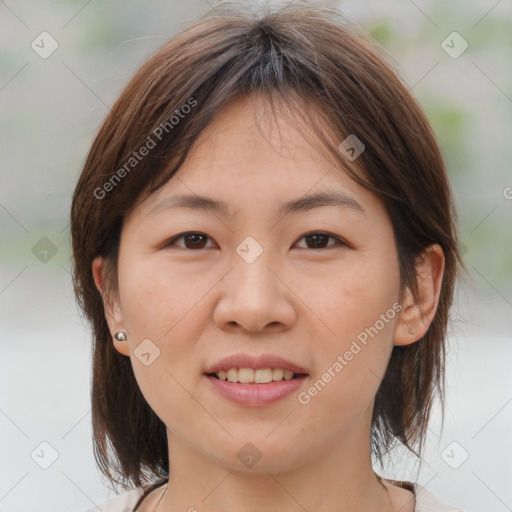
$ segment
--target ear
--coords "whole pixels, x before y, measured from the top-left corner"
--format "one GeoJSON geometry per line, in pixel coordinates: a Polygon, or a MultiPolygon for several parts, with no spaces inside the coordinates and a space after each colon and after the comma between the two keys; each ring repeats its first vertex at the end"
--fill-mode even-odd
{"type": "Polygon", "coordinates": [[[428,330],[437,310],[440,294],[445,262],[444,253],[440,245],[434,244],[425,249],[416,259],[416,275],[418,291],[418,297],[414,298],[411,290],[407,288],[395,329],[394,344],[400,346],[412,344],[422,338],[428,330]]]}
{"type": "Polygon", "coordinates": [[[92,271],[95,284],[101,295],[103,300],[105,315],[113,341],[114,346],[121,354],[129,356],[130,352],[129,348],[128,341],[119,341],[115,339],[115,334],[122,331],[126,332],[122,311],[119,303],[116,297],[112,297],[110,293],[107,293],[107,288],[105,280],[105,273],[106,263],[103,257],[98,257],[94,259],[92,266],[92,271]]]}

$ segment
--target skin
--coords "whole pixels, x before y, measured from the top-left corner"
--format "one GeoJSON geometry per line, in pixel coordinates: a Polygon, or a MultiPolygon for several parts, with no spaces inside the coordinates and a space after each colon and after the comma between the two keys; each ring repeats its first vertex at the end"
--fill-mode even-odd
{"type": "MultiPolygon", "coordinates": [[[[383,204],[374,194],[361,187],[304,140],[293,124],[279,117],[279,127],[261,122],[262,100],[254,96],[233,102],[203,133],[200,141],[176,175],[126,216],[122,229],[118,266],[119,288],[109,295],[102,277],[103,261],[98,257],[92,265],[96,283],[104,297],[105,311],[112,335],[125,330],[128,341],[112,340],[117,350],[131,359],[137,381],[148,403],[167,426],[171,483],[157,511],[185,511],[192,507],[205,512],[254,512],[264,510],[333,512],[414,510],[413,494],[389,483],[381,484],[371,465],[370,449],[371,417],[375,395],[394,346],[412,344],[426,333],[437,308],[444,266],[443,250],[433,244],[418,261],[419,297],[415,300],[407,289],[401,302],[398,259],[392,224],[383,204]],[[234,352],[277,354],[307,369],[310,376],[299,392],[311,386],[348,349],[356,336],[399,301],[403,309],[307,404],[299,403],[296,392],[277,402],[260,408],[236,405],[215,392],[203,375],[206,366],[234,352]],[[337,190],[359,201],[365,214],[350,208],[327,206],[281,216],[276,209],[283,202],[322,190],[337,190]],[[226,201],[230,210],[227,216],[209,211],[156,207],[175,193],[192,193],[226,201]],[[264,251],[254,262],[248,264],[235,250],[248,235],[254,238],[264,251]],[[148,337],[161,353],[148,367],[133,354],[138,345],[148,337]],[[250,441],[263,456],[253,467],[246,467],[236,455],[250,441]],[[181,238],[171,246],[164,243],[189,230],[206,235],[199,241],[181,238]],[[319,249],[304,234],[328,233],[319,249]]],[[[163,490],[159,487],[145,501],[141,510],[152,511],[163,490]]]]}

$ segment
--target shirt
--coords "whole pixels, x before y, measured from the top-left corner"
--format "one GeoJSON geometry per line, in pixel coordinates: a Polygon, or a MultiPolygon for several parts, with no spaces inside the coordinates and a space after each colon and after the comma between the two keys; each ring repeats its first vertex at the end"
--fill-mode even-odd
{"type": "MultiPolygon", "coordinates": [[[[137,512],[137,508],[146,496],[157,487],[166,483],[166,480],[160,480],[148,485],[130,490],[107,501],[85,512],[98,512],[98,509],[104,512],[137,512]]],[[[389,482],[407,489],[414,493],[416,501],[415,512],[462,512],[461,510],[441,503],[435,496],[430,493],[422,486],[416,483],[408,482],[399,482],[386,479],[389,482]]]]}

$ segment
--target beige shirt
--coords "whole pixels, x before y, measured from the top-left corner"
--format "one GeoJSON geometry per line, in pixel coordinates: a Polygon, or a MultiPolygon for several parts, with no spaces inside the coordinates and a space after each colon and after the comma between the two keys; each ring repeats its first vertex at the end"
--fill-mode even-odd
{"type": "MultiPolygon", "coordinates": [[[[98,512],[99,509],[103,512],[136,512],[135,507],[146,489],[153,485],[151,484],[142,488],[137,488],[126,492],[101,504],[97,507],[88,510],[87,512],[98,512]]],[[[446,505],[442,503],[433,495],[420,485],[416,483],[410,483],[415,494],[416,504],[414,512],[462,512],[461,510],[446,505]]]]}

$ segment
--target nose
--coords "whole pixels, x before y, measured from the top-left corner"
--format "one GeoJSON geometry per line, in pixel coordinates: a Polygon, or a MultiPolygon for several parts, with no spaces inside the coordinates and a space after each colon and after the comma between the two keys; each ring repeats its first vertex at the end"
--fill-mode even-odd
{"type": "Polygon", "coordinates": [[[264,330],[275,332],[290,329],[296,320],[297,313],[293,303],[297,298],[286,282],[286,272],[264,251],[255,261],[248,263],[237,255],[233,259],[233,267],[224,277],[220,285],[221,289],[220,296],[215,308],[213,318],[218,327],[224,329],[242,329],[252,332],[258,332],[264,330]]]}

